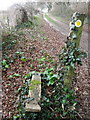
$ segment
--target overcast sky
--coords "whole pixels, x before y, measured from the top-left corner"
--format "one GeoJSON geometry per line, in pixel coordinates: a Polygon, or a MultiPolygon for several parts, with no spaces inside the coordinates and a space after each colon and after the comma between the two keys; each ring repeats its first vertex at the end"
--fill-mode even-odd
{"type": "Polygon", "coordinates": [[[12,5],[12,4],[22,2],[29,1],[27,0],[0,0],[0,10],[8,10],[6,9],[12,5]]]}
{"type": "MultiPolygon", "coordinates": [[[[10,7],[12,4],[14,4],[14,3],[20,3],[20,2],[30,1],[31,2],[32,1],[33,2],[33,1],[38,1],[38,0],[0,0],[0,10],[7,10],[8,7],[10,7]]],[[[69,0],[69,1],[73,1],[74,2],[74,1],[83,1],[83,2],[90,1],[90,0],[69,0]]],[[[55,1],[55,0],[41,0],[41,1],[55,1]]],[[[60,0],[60,1],[63,1],[64,2],[64,1],[68,1],[68,0],[60,0]]],[[[57,0],[58,2],[59,0],[57,0]]],[[[39,1],[40,1],[40,0],[39,1]]]]}

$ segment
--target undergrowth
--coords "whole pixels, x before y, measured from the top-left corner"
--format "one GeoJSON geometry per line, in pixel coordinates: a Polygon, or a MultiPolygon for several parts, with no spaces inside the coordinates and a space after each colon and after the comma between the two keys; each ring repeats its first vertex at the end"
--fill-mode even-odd
{"type": "MultiPolygon", "coordinates": [[[[19,102],[18,115],[14,116],[13,120],[17,120],[17,118],[29,120],[29,119],[34,120],[52,120],[69,119],[74,119],[78,120],[77,105],[78,107],[77,97],[73,89],[68,89],[68,88],[64,83],[64,75],[67,74],[69,68],[71,65],[74,69],[76,63],[78,66],[78,64],[82,65],[81,58],[82,57],[83,59],[86,55],[86,53],[80,51],[80,49],[77,49],[74,42],[72,42],[68,41],[67,44],[62,50],[59,56],[59,60],[60,64],[58,72],[58,74],[56,73],[54,67],[50,68],[46,68],[46,70],[42,72],[41,73],[41,77],[42,83],[41,81],[42,91],[41,99],[39,103],[42,109],[41,112],[38,113],[30,112],[27,113],[25,110],[25,95],[27,95],[29,90],[29,86],[32,76],[33,73],[32,72],[28,74],[25,75],[24,78],[23,86],[20,88],[19,89],[20,95],[19,102]]],[[[38,60],[39,64],[43,64],[41,63],[45,61],[45,59],[43,56],[39,59],[38,60]]]]}
{"type": "Polygon", "coordinates": [[[37,16],[32,16],[27,22],[21,23],[16,26],[17,31],[19,29],[29,28],[32,29],[36,26],[39,25],[40,18],[37,16]]]}
{"type": "MultiPolygon", "coordinates": [[[[67,118],[73,119],[73,118],[78,120],[77,110],[76,110],[78,102],[77,102],[75,93],[72,88],[69,90],[64,84],[63,75],[66,73],[70,66],[75,67],[75,64],[80,64],[81,66],[81,57],[83,57],[86,55],[82,52],[80,52],[80,50],[75,48],[75,44],[73,43],[68,42],[67,44],[67,48],[69,49],[63,48],[59,56],[59,62],[61,62],[58,73],[54,72],[56,71],[54,67],[51,68],[47,66],[47,63],[51,63],[50,64],[54,63],[54,62],[50,56],[48,55],[45,56],[45,54],[39,58],[37,59],[38,67],[41,73],[41,78],[42,82],[41,83],[42,87],[41,89],[42,93],[40,102],[39,103],[42,109],[41,112],[37,113],[31,112],[26,112],[25,109],[25,101],[29,99],[26,96],[28,95],[29,87],[33,73],[33,72],[31,72],[25,75],[23,75],[23,83],[22,87],[19,87],[17,91],[18,96],[19,98],[17,102],[16,103],[17,109],[16,107],[17,114],[14,115],[12,119],[13,120],[52,120],[69,119],[67,118]],[[78,56],[75,56],[76,52],[78,56]]],[[[8,35],[3,36],[3,45],[2,43],[3,50],[3,54],[4,58],[2,62],[3,69],[5,69],[5,70],[9,68],[8,59],[6,58],[5,60],[5,58],[7,54],[8,56],[7,51],[13,49],[15,45],[17,42],[17,36],[12,34],[8,34],[8,35]]],[[[29,58],[29,59],[24,56],[22,52],[16,51],[13,57],[15,58],[13,59],[19,59],[24,65],[24,63],[28,63],[28,61],[33,62],[35,61],[31,58],[29,58]]],[[[22,25],[16,27],[20,28],[26,28],[30,27],[34,25],[33,22],[29,21],[29,22],[21,24],[22,25]]],[[[10,74],[9,78],[15,78],[21,76],[20,74],[15,73],[11,75],[10,74]]],[[[30,68],[34,68],[32,64],[30,62],[30,68]]],[[[36,20],[38,18],[32,18],[36,20]]],[[[21,32],[20,34],[22,34],[21,32]]],[[[33,71],[35,72],[37,71],[33,71]]]]}
{"type": "Polygon", "coordinates": [[[25,100],[28,98],[25,98],[25,95],[28,95],[29,87],[30,82],[32,77],[33,72],[31,72],[22,77],[24,78],[23,82],[23,86],[22,87],[18,89],[19,94],[20,93],[18,105],[18,113],[17,115],[13,117],[13,120],[23,119],[30,120],[59,120],[63,118],[76,118],[77,116],[76,106],[77,104],[76,97],[73,90],[68,90],[63,84],[62,80],[60,80],[58,74],[55,74],[54,71],[54,67],[52,68],[46,68],[46,70],[45,71],[41,73],[41,77],[42,81],[41,84],[42,88],[42,92],[41,99],[39,103],[42,109],[41,112],[37,113],[31,112],[26,112],[25,109],[25,100]]]}

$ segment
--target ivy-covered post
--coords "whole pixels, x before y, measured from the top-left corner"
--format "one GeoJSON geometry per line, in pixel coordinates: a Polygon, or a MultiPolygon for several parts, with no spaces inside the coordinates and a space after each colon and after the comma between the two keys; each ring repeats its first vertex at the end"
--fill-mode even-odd
{"type": "Polygon", "coordinates": [[[82,14],[75,12],[72,17],[72,19],[70,23],[70,32],[67,38],[67,39],[75,42],[76,44],[76,46],[78,49],[80,41],[83,27],[85,16],[85,14],[82,14]]]}
{"type": "MultiPolygon", "coordinates": [[[[70,24],[70,32],[67,38],[67,43],[69,41],[75,43],[75,48],[78,48],[79,46],[80,41],[83,27],[85,16],[85,14],[82,14],[75,12],[72,17],[70,24]]],[[[66,75],[64,77],[64,85],[65,85],[69,88],[73,87],[72,86],[72,82],[74,78],[75,80],[75,66],[72,65],[74,64],[70,64],[69,68],[66,75]]],[[[76,54],[75,56],[77,56],[76,54]]]]}

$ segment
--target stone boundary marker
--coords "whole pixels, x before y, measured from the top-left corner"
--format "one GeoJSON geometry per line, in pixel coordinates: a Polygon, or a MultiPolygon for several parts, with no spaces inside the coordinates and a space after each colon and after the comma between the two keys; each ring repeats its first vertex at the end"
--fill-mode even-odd
{"type": "Polygon", "coordinates": [[[40,112],[41,110],[41,108],[38,103],[41,97],[41,76],[38,74],[34,74],[32,77],[32,79],[29,87],[29,91],[28,98],[29,98],[31,99],[27,102],[26,103],[26,108],[25,106],[26,111],[35,112],[40,112]]]}

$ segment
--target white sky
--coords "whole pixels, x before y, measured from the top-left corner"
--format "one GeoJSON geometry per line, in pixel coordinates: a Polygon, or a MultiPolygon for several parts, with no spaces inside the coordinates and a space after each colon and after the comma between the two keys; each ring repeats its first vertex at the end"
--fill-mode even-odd
{"type": "Polygon", "coordinates": [[[6,9],[15,3],[24,2],[29,0],[0,0],[0,10],[8,10],[6,9]]]}
{"type": "MultiPolygon", "coordinates": [[[[28,1],[34,2],[32,1],[39,1],[37,0],[0,0],[0,10],[8,10],[6,9],[12,5],[12,4],[17,3],[28,1]]],[[[84,1],[82,2],[90,1],[90,0],[75,0],[78,1],[84,1]]],[[[43,1],[50,1],[50,0],[40,0],[43,1]]],[[[65,2],[63,1],[69,1],[67,0],[59,0],[65,2]]],[[[72,1],[76,1],[74,0],[69,0],[72,1]]],[[[56,0],[52,0],[51,1],[55,1],[56,0]]],[[[57,0],[57,1],[58,1],[58,0],[57,0]]]]}

